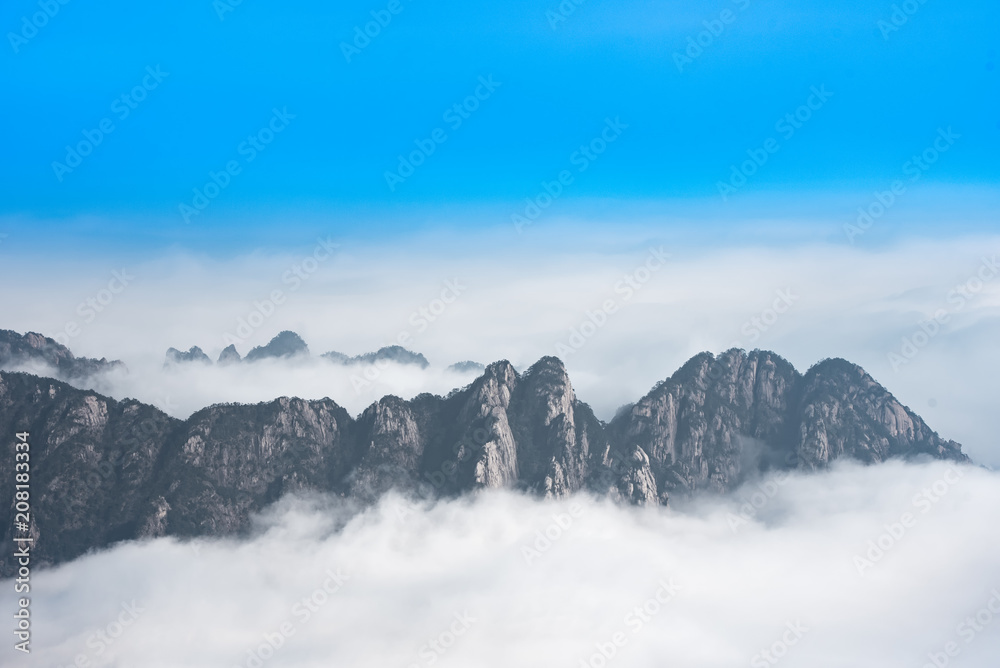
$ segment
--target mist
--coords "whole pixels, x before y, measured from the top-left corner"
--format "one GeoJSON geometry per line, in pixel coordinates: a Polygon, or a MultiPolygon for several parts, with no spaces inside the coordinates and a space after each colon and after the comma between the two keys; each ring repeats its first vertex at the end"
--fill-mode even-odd
{"type": "MultiPolygon", "coordinates": [[[[868,467],[844,462],[826,472],[759,479],[728,496],[678,499],[673,509],[624,507],[582,496],[547,502],[512,492],[490,492],[424,505],[393,495],[359,513],[326,496],[287,497],[256,518],[253,536],[239,540],[153,540],[124,544],[32,575],[33,654],[28,661],[5,646],[3,665],[190,667],[344,667],[663,666],[917,667],[927,665],[993,666],[1000,649],[1000,535],[991,529],[1000,500],[1000,477],[983,469],[937,462],[906,465],[895,461],[868,467]]],[[[12,587],[5,582],[0,597],[11,610],[12,587]]]]}

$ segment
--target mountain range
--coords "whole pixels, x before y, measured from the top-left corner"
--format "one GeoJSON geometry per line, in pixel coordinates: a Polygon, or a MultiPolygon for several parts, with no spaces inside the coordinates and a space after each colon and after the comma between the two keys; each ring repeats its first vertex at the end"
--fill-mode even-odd
{"type": "MultiPolygon", "coordinates": [[[[266,345],[254,347],[242,359],[233,343],[222,351],[218,360],[218,364],[229,364],[243,361],[252,362],[264,359],[275,359],[299,357],[309,357],[310,353],[307,344],[298,334],[287,330],[279,333],[266,345]]],[[[397,345],[380,348],[375,352],[351,356],[333,350],[319,356],[324,360],[344,365],[361,364],[373,364],[384,361],[427,368],[430,364],[422,354],[415,353],[397,345]]],[[[186,353],[170,347],[167,352],[165,364],[169,366],[182,363],[194,362],[212,364],[211,359],[198,346],[193,346],[186,353]]]]}
{"type": "MultiPolygon", "coordinates": [[[[52,339],[33,332],[22,335],[10,330],[0,330],[0,370],[47,368],[54,377],[71,382],[81,381],[91,376],[115,369],[127,369],[121,361],[75,357],[69,349],[52,339]]],[[[243,358],[233,343],[222,350],[216,363],[223,366],[243,362],[253,362],[265,359],[313,359],[305,342],[296,332],[282,331],[264,345],[254,347],[243,358]]],[[[384,362],[415,366],[426,370],[430,365],[425,356],[396,345],[390,345],[371,352],[352,356],[334,351],[323,353],[319,359],[342,365],[374,365],[384,362]]],[[[164,366],[171,367],[190,363],[212,365],[214,361],[198,346],[192,346],[185,352],[172,347],[166,351],[164,366]]],[[[448,366],[446,370],[466,374],[485,370],[485,366],[477,362],[463,361],[448,366]]]]}
{"type": "MultiPolygon", "coordinates": [[[[825,359],[803,374],[774,352],[732,350],[717,356],[705,352],[696,356],[634,404],[622,408],[610,422],[598,420],[588,405],[577,399],[564,365],[557,357],[544,357],[521,374],[506,360],[490,364],[474,382],[445,396],[423,394],[409,400],[386,395],[355,418],[331,399],[312,400],[284,397],[253,405],[221,404],[204,408],[182,421],[132,399],[120,401],[52,379],[21,372],[0,372],[0,433],[6,434],[8,454],[0,460],[0,480],[14,480],[14,433],[30,432],[32,471],[32,533],[37,561],[58,563],[122,540],[165,535],[185,537],[239,534],[248,528],[251,515],[290,492],[321,490],[365,505],[392,488],[423,499],[457,495],[481,489],[514,489],[548,498],[584,491],[631,504],[666,504],[673,494],[731,491],[750,477],[772,470],[818,470],[842,458],[873,464],[892,458],[928,457],[966,462],[960,445],[940,437],[861,368],[842,359],[825,359]]],[[[0,486],[0,505],[13,507],[13,485],[0,486]]],[[[0,574],[9,575],[14,565],[4,553],[0,574]]],[[[13,535],[13,512],[4,529],[7,542],[13,535]]]]}

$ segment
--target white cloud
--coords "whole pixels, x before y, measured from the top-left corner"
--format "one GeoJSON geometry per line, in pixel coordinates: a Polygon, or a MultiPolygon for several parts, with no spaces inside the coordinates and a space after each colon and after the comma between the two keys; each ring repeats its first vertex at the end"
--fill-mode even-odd
{"type": "MultiPolygon", "coordinates": [[[[513,493],[492,493],[415,508],[394,497],[352,519],[334,499],[286,499],[266,513],[252,539],[179,542],[169,539],[129,544],[32,575],[33,653],[29,661],[4,646],[1,661],[8,666],[64,666],[82,654],[91,666],[212,667],[243,666],[268,637],[281,646],[262,666],[578,666],[622,639],[607,667],[772,665],[758,653],[788,643],[781,665],[815,668],[921,666],[954,642],[955,666],[992,667],[1000,650],[1000,536],[988,529],[1000,500],[1000,479],[993,473],[962,466],[960,478],[943,463],[908,465],[895,462],[878,466],[842,465],[825,474],[791,476],[761,502],[755,482],[730,497],[695,499],[677,510],[624,508],[582,497],[546,503],[513,493]],[[885,554],[860,576],[855,557],[867,554],[870,540],[882,541],[885,554]],[[761,506],[734,530],[731,523],[745,499],[761,506]],[[894,526],[906,512],[915,516],[901,535],[894,526]],[[110,646],[95,635],[101,629],[116,636],[110,646]],[[294,632],[279,643],[275,638],[284,624],[294,632]],[[132,622],[125,609],[134,602],[141,610],[132,622]],[[897,531],[891,545],[881,536],[897,531]],[[995,613],[979,613],[992,603],[995,613]]],[[[13,609],[12,587],[2,587],[0,608],[13,609]]]]}

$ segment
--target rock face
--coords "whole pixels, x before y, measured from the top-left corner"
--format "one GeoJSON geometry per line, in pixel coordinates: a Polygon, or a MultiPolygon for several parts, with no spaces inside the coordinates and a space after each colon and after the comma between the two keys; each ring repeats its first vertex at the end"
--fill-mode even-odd
{"type": "Polygon", "coordinates": [[[30,367],[47,366],[54,370],[57,377],[67,380],[76,380],[114,369],[125,368],[121,361],[109,361],[105,359],[79,358],[74,356],[70,350],[52,339],[31,331],[23,335],[9,330],[0,330],[0,369],[13,369],[30,367]]]}
{"type": "MultiPolygon", "coordinates": [[[[748,443],[756,441],[767,445],[769,459],[787,460],[798,451],[793,436],[803,378],[788,362],[773,353],[757,351],[748,354],[733,349],[716,358],[706,353],[696,356],[627,411],[611,422],[612,441],[623,446],[638,445],[646,454],[659,491],[707,489],[726,491],[739,481],[746,462],[748,443]]],[[[823,363],[809,372],[811,376],[823,363]]]]}
{"type": "Polygon", "coordinates": [[[943,440],[918,417],[911,412],[859,367],[842,360],[828,360],[813,368],[805,379],[797,406],[795,428],[796,453],[804,465],[814,468],[825,466],[832,460],[847,457],[870,463],[880,462],[890,457],[924,453],[936,458],[955,459],[960,448],[955,443],[943,440]]]}
{"type": "MultiPolygon", "coordinates": [[[[588,406],[577,399],[561,360],[547,356],[520,375],[506,360],[492,364],[472,384],[445,397],[423,394],[409,401],[384,396],[355,419],[333,401],[283,398],[259,405],[214,405],[181,422],[137,401],[117,401],[52,380],[21,373],[0,372],[0,433],[8,434],[0,464],[0,479],[13,480],[13,433],[30,432],[32,472],[32,527],[37,561],[58,563],[123,539],[163,535],[225,535],[246,530],[251,514],[293,490],[319,490],[369,503],[393,487],[420,496],[447,496],[484,488],[510,488],[552,498],[583,490],[633,504],[666,503],[671,495],[699,490],[726,492],[750,475],[769,468],[820,469],[843,457],[874,464],[891,457],[925,456],[967,462],[958,444],[942,439],[859,367],[842,360],[824,360],[803,375],[773,352],[731,350],[719,356],[700,354],[607,424],[598,420],[588,406]]],[[[13,485],[0,486],[0,505],[12,507],[13,485]]],[[[0,576],[12,573],[10,553],[0,555],[0,576]]],[[[3,536],[8,542],[13,535],[12,512],[3,536]]]]}
{"type": "MultiPolygon", "coordinates": [[[[38,554],[42,561],[56,562],[78,555],[89,549],[141,534],[149,505],[148,487],[166,442],[163,436],[177,429],[182,423],[147,405],[132,401],[117,402],[57,381],[19,373],[0,372],[0,430],[5,434],[0,479],[14,481],[14,433],[29,431],[31,474],[31,534],[41,547],[38,554]]],[[[7,484],[0,497],[3,507],[13,509],[13,484],[7,484]]],[[[14,515],[11,511],[4,529],[5,539],[11,539],[14,515]]],[[[11,574],[9,561],[0,564],[4,576],[11,574]]]]}

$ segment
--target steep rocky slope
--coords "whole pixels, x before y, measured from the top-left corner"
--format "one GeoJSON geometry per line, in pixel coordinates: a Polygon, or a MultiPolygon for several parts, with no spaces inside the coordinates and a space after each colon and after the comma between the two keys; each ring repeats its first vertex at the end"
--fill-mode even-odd
{"type": "Polygon", "coordinates": [[[109,361],[105,358],[99,359],[75,357],[69,349],[55,340],[33,332],[22,334],[9,330],[0,330],[0,369],[9,369],[47,367],[51,369],[58,378],[66,380],[75,380],[118,368],[125,368],[121,361],[109,361]]]}
{"type": "MultiPolygon", "coordinates": [[[[706,353],[697,356],[606,425],[577,398],[561,360],[546,356],[521,375],[506,360],[491,364],[474,383],[443,398],[425,394],[408,401],[384,396],[355,419],[330,399],[311,401],[284,397],[259,405],[214,405],[181,422],[137,401],[117,401],[52,380],[21,373],[0,372],[0,434],[5,434],[0,480],[14,480],[14,433],[30,431],[32,450],[32,532],[37,560],[53,564],[123,539],[162,535],[225,535],[246,529],[251,515],[290,491],[319,490],[369,503],[391,488],[423,496],[452,495],[483,488],[511,488],[553,498],[582,490],[631,503],[666,503],[672,494],[701,490],[728,492],[750,475],[768,467],[819,469],[842,457],[873,464],[891,457],[927,456],[966,462],[958,444],[944,440],[860,368],[842,360],[825,360],[803,375],[773,352],[731,350],[717,357],[706,353]]],[[[13,484],[0,486],[0,504],[11,509],[13,484]]],[[[14,532],[12,512],[4,528],[8,542],[14,532]]],[[[9,575],[12,564],[4,560],[0,572],[9,575]]]]}

